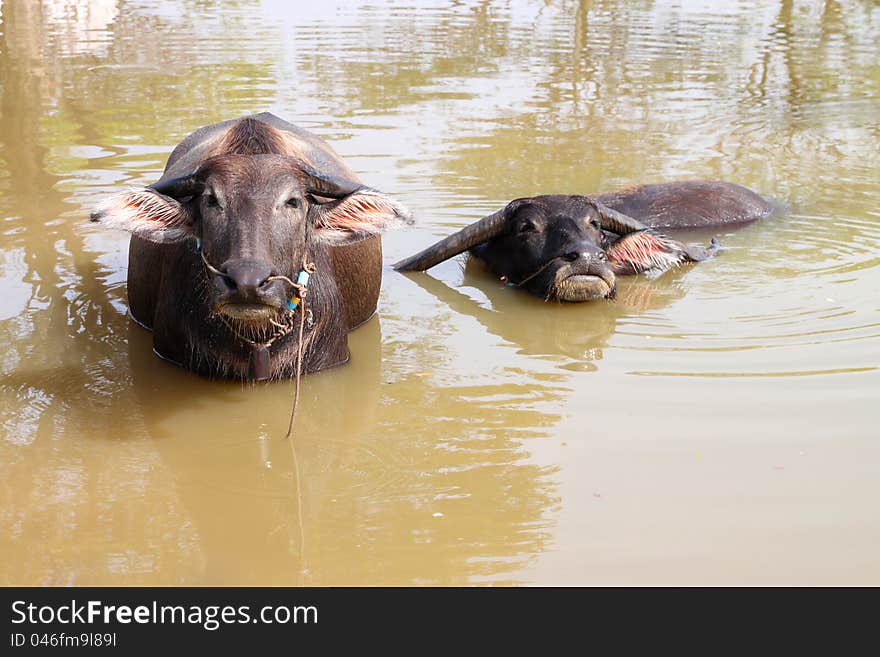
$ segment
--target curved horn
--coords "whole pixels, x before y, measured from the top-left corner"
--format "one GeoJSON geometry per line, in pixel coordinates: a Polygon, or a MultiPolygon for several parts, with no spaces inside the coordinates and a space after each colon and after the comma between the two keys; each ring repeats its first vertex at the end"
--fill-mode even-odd
{"type": "Polygon", "coordinates": [[[501,232],[506,222],[507,207],[474,223],[447,237],[415,255],[395,263],[392,267],[399,271],[407,270],[412,271],[423,271],[497,235],[501,232]]]}
{"type": "Polygon", "coordinates": [[[610,208],[594,199],[594,202],[600,218],[601,227],[606,230],[622,235],[626,235],[635,232],[647,230],[649,227],[635,219],[610,208]]]}
{"type": "Polygon", "coordinates": [[[301,167],[302,172],[306,178],[305,186],[307,191],[312,194],[323,197],[340,199],[366,187],[361,184],[344,178],[321,172],[302,162],[301,167]]]}
{"type": "Polygon", "coordinates": [[[200,194],[204,187],[203,181],[199,180],[195,174],[178,177],[167,180],[161,180],[147,187],[160,194],[174,198],[178,198],[200,194]]]}

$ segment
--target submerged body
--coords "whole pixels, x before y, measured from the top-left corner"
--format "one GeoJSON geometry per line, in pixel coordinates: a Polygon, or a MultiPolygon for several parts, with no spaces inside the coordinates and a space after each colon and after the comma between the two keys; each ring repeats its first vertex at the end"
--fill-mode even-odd
{"type": "Polygon", "coordinates": [[[710,228],[716,226],[748,223],[770,215],[773,208],[770,203],[748,188],[729,182],[692,180],[667,183],[632,186],[619,191],[594,195],[597,201],[652,228],[659,229],[710,228]]]}
{"type": "Polygon", "coordinates": [[[159,356],[205,375],[254,380],[293,377],[298,364],[305,373],[345,363],[349,356],[346,334],[375,313],[381,279],[381,229],[408,220],[408,213],[391,199],[362,185],[358,178],[328,145],[317,137],[266,112],[257,116],[205,126],[188,136],[173,150],[161,179],[149,188],[116,196],[105,202],[91,218],[132,232],[129,256],[128,294],[132,318],[153,331],[153,348],[159,356]]]}
{"type": "Polygon", "coordinates": [[[480,259],[504,281],[549,300],[578,302],[613,297],[616,289],[616,276],[643,273],[659,273],[683,262],[700,261],[712,256],[719,246],[715,241],[707,248],[683,244],[657,232],[658,228],[670,229],[718,226],[749,222],[771,214],[771,205],[749,189],[731,183],[706,181],[687,181],[667,184],[636,186],[617,192],[594,196],[552,195],[515,199],[504,208],[413,256],[395,264],[397,270],[423,270],[465,251],[480,259]]]}

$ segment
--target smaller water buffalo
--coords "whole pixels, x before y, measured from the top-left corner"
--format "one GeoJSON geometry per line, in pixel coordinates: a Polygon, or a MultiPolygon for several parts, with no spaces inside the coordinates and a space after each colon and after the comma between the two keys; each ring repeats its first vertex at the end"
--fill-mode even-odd
{"type": "Polygon", "coordinates": [[[482,261],[502,280],[549,300],[576,302],[613,297],[616,289],[616,276],[644,273],[657,274],[681,263],[705,260],[717,251],[719,244],[714,240],[708,248],[684,244],[660,233],[656,229],[699,228],[749,222],[768,215],[772,209],[769,203],[750,190],[732,183],[708,181],[685,181],[672,183],[636,186],[617,192],[594,196],[548,195],[516,199],[500,210],[468,226],[419,253],[395,264],[394,269],[422,271],[467,250],[482,261]]]}
{"type": "Polygon", "coordinates": [[[253,380],[285,378],[341,364],[349,359],[346,334],[374,314],[382,275],[380,230],[411,221],[408,211],[391,198],[364,185],[338,155],[320,138],[269,113],[208,125],[189,135],[172,151],[161,180],[146,188],[120,193],[104,201],[91,220],[131,232],[128,285],[129,311],[137,322],[153,331],[154,351],[162,357],[204,375],[253,380]]]}

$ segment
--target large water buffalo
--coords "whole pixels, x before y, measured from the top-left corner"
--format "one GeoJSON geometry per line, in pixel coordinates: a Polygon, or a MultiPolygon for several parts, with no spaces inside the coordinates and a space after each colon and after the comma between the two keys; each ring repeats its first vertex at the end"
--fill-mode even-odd
{"type": "Polygon", "coordinates": [[[683,244],[660,233],[656,229],[699,228],[748,222],[771,214],[771,205],[755,193],[741,186],[726,182],[686,181],[673,183],[636,186],[617,192],[592,196],[550,195],[516,199],[502,209],[468,226],[419,253],[393,265],[398,270],[424,270],[467,250],[486,264],[492,272],[511,285],[520,287],[547,300],[575,302],[614,297],[617,275],[659,273],[683,262],[705,260],[719,248],[715,239],[708,248],[683,244]]]}
{"type": "Polygon", "coordinates": [[[259,380],[293,377],[301,354],[301,372],[313,372],[348,361],[347,333],[375,313],[381,279],[381,229],[410,221],[408,212],[392,199],[364,185],[335,152],[318,137],[265,112],[259,115],[206,126],[189,135],[172,151],[161,179],[147,188],[118,194],[103,202],[91,219],[131,232],[128,284],[130,314],[138,323],[153,330],[153,346],[157,355],[207,376],[259,380]]]}

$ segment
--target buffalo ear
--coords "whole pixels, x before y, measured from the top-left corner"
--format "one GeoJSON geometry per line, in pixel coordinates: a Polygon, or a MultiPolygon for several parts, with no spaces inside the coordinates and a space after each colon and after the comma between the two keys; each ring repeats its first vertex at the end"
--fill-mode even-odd
{"type": "Polygon", "coordinates": [[[413,223],[412,215],[406,208],[381,192],[365,187],[361,188],[339,199],[324,203],[312,202],[310,209],[310,217],[320,239],[330,243],[342,243],[352,239],[374,234],[390,229],[413,223]]]}
{"type": "Polygon", "coordinates": [[[711,257],[719,250],[720,244],[714,238],[709,248],[687,245],[650,230],[641,230],[624,236],[607,248],[606,253],[612,270],[616,275],[645,274],[656,276],[682,263],[700,261],[711,257]]]}
{"type": "Polygon", "coordinates": [[[193,219],[188,209],[174,198],[160,193],[150,188],[145,188],[116,194],[103,201],[90,216],[91,221],[101,223],[108,227],[124,230],[152,242],[161,243],[181,241],[193,235],[193,219]]]}

